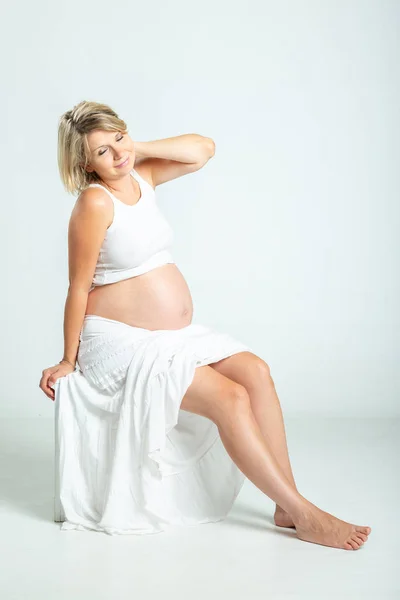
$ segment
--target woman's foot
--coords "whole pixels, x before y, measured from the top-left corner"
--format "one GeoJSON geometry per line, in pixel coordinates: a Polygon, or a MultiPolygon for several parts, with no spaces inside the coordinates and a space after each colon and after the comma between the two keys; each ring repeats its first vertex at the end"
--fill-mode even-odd
{"type": "Polygon", "coordinates": [[[274,518],[275,525],[282,527],[289,528],[294,528],[295,526],[293,520],[288,513],[281,508],[282,507],[277,506],[275,511],[274,518]]]}
{"type": "Polygon", "coordinates": [[[297,515],[293,519],[297,535],[301,540],[328,546],[338,548],[349,550],[357,550],[368,540],[368,536],[371,531],[371,527],[355,525],[341,520],[328,513],[321,510],[311,503],[307,503],[309,504],[297,515]]]}

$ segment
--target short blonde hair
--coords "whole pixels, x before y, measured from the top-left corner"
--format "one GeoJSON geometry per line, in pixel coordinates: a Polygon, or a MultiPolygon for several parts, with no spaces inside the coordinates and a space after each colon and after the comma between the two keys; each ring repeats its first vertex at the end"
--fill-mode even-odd
{"type": "Polygon", "coordinates": [[[86,135],[93,130],[98,129],[109,131],[120,131],[126,134],[128,130],[126,123],[107,105],[89,101],[82,101],[60,117],[58,131],[58,166],[61,179],[66,190],[70,193],[77,195],[93,182],[99,181],[99,177],[95,171],[89,173],[85,168],[90,160],[90,151],[86,135]]]}

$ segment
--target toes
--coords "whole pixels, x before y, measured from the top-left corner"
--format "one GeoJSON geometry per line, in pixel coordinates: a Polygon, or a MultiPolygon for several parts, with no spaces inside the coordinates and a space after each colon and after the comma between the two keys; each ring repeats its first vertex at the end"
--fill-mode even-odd
{"type": "Polygon", "coordinates": [[[358,532],[356,532],[357,537],[362,539],[363,542],[366,542],[368,540],[368,536],[365,534],[358,532]]]}
{"type": "Polygon", "coordinates": [[[359,544],[352,538],[350,538],[347,542],[352,546],[353,550],[357,550],[359,548],[359,544]]]}
{"type": "Polygon", "coordinates": [[[356,526],[356,531],[364,534],[369,535],[371,531],[371,528],[366,526],[356,526]]]}
{"type": "Polygon", "coordinates": [[[360,535],[355,531],[351,534],[351,538],[353,541],[354,542],[360,546],[362,546],[364,542],[361,538],[357,537],[360,535]]]}
{"type": "Polygon", "coordinates": [[[344,544],[344,549],[349,550],[353,550],[353,548],[350,543],[346,542],[344,544]]]}
{"type": "Polygon", "coordinates": [[[354,539],[361,547],[364,543],[364,541],[362,537],[360,536],[363,534],[355,534],[351,537],[353,537],[353,541],[354,539]]]}

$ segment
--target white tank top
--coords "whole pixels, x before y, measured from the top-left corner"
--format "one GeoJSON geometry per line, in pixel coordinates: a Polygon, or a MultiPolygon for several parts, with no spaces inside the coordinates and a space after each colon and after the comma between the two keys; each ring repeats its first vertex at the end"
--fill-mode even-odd
{"type": "Polygon", "coordinates": [[[106,191],[113,201],[114,209],[114,216],[112,224],[107,229],[99,254],[90,291],[96,287],[130,278],[142,274],[167,263],[175,263],[171,253],[174,237],[174,232],[160,210],[157,204],[155,191],[149,183],[138,174],[133,168],[130,173],[139,184],[141,195],[136,204],[128,205],[117,198],[106,188],[100,184],[92,183],[87,187],[100,187],[106,191]]]}

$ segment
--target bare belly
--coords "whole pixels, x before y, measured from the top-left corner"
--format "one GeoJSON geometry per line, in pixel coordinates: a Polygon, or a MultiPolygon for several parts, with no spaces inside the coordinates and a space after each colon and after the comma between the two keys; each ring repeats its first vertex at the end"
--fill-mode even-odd
{"type": "Polygon", "coordinates": [[[192,320],[193,306],[191,294],[185,279],[176,264],[168,263],[141,275],[118,282],[96,287],[89,293],[86,314],[96,315],[123,322],[129,325],[153,330],[158,329],[179,329],[190,324],[192,320]]]}

